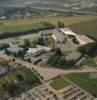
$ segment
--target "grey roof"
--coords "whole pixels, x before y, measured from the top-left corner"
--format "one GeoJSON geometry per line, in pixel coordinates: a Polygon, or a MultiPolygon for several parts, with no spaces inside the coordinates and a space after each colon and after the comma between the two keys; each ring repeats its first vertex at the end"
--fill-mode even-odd
{"type": "Polygon", "coordinates": [[[18,52],[23,50],[23,48],[19,47],[9,47],[7,50],[11,52],[18,53],[18,52]]]}

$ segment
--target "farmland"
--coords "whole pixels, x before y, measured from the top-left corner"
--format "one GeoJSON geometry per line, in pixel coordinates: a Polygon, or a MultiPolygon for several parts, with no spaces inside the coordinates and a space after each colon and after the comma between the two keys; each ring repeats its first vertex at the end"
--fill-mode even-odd
{"type": "Polygon", "coordinates": [[[90,73],[81,73],[83,74],[79,73],[74,73],[72,74],[68,74],[66,77],[73,82],[83,89],[87,91],[93,95],[93,96],[97,97],[97,77],[96,79],[92,79],[90,76],[90,73]]]}
{"type": "MultiPolygon", "coordinates": [[[[8,22],[4,22],[3,21],[4,25],[0,27],[0,34],[11,33],[19,32],[23,32],[27,31],[32,30],[44,29],[48,27],[49,26],[47,26],[43,23],[38,23],[32,24],[28,23],[30,24],[26,23],[23,23],[22,20],[19,24],[19,21],[14,22],[16,21],[10,22],[9,20],[8,22]],[[21,23],[22,23],[22,24],[21,25],[21,23]]],[[[26,21],[27,21],[27,20],[26,19],[26,21]]]]}
{"type": "Polygon", "coordinates": [[[96,33],[97,29],[96,31],[97,21],[97,16],[77,16],[73,17],[48,17],[32,18],[19,19],[13,20],[0,20],[0,35],[2,35],[6,33],[8,36],[8,33],[13,33],[13,34],[17,32],[19,32],[32,31],[33,33],[33,30],[45,29],[49,27],[42,22],[47,22],[52,24],[57,25],[58,21],[64,22],[65,26],[69,26],[77,33],[84,33],[84,34],[88,33],[93,35],[94,38],[95,36],[95,35],[97,32],[96,33]],[[88,28],[86,27],[88,24],[88,28]],[[92,24],[89,24],[90,23],[92,24]]]}
{"type": "Polygon", "coordinates": [[[87,22],[82,22],[75,24],[70,25],[70,26],[73,30],[75,32],[79,34],[85,34],[94,39],[97,40],[97,19],[93,19],[95,20],[85,21],[87,22]]]}

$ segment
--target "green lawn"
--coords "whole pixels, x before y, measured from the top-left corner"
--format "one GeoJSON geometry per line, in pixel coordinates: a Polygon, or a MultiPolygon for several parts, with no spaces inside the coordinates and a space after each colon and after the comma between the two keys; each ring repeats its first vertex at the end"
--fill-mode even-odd
{"type": "Polygon", "coordinates": [[[56,90],[59,90],[64,88],[68,86],[70,84],[68,82],[63,79],[63,78],[60,77],[55,79],[50,83],[50,86],[56,90]]]}
{"type": "Polygon", "coordinates": [[[97,79],[92,79],[90,78],[90,74],[88,73],[74,73],[66,75],[67,78],[76,84],[83,89],[87,91],[93,95],[93,96],[97,97],[97,79]]]}

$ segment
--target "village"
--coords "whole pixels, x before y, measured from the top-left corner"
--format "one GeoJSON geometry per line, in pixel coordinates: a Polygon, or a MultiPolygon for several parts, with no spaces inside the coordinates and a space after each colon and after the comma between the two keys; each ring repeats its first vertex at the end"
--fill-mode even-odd
{"type": "Polygon", "coordinates": [[[10,45],[6,50],[5,48],[5,53],[13,57],[14,58],[20,58],[24,60],[28,61],[34,64],[41,62],[41,63],[46,64],[48,63],[49,58],[50,58],[55,55],[56,55],[56,51],[58,53],[60,53],[65,57],[67,61],[72,61],[73,63],[73,61],[77,63],[82,57],[82,53],[78,50],[78,48],[89,43],[91,43],[95,42],[94,40],[85,35],[82,35],[74,33],[70,28],[66,27],[67,28],[54,29],[50,30],[46,30],[38,32],[39,33],[32,34],[32,39],[31,36],[28,36],[28,38],[21,39],[21,37],[19,40],[18,36],[15,40],[11,41],[9,45],[10,45]]]}
{"type": "MultiPolygon", "coordinates": [[[[97,94],[92,95],[81,88],[77,85],[66,78],[63,74],[88,72],[89,73],[95,73],[97,70],[97,58],[95,57],[84,56],[80,49],[81,48],[88,44],[92,46],[92,43],[94,47],[95,45],[95,40],[94,40],[87,36],[82,34],[76,34],[73,30],[68,27],[64,27],[66,28],[55,28],[55,29],[39,31],[38,33],[34,33],[29,35],[22,36],[14,38],[10,38],[3,41],[1,39],[1,43],[0,46],[1,46],[0,57],[7,60],[7,63],[5,64],[2,63],[2,59],[0,59],[1,63],[0,64],[0,77],[4,77],[8,76],[9,78],[9,73],[17,73],[15,76],[17,79],[20,74],[20,80],[24,79],[23,78],[22,74],[21,75],[19,71],[20,71],[22,67],[20,66],[27,66],[28,69],[25,69],[22,73],[26,73],[26,72],[29,68],[35,75],[39,79],[36,79],[36,85],[39,80],[43,83],[43,84],[36,87],[28,91],[23,93],[19,96],[10,98],[9,100],[14,100],[12,99],[19,100],[23,100],[27,98],[30,100],[33,96],[33,100],[43,100],[64,100],[64,98],[68,100],[76,100],[80,97],[80,100],[87,100],[85,99],[93,100],[95,95],[97,94]],[[61,84],[63,84],[63,86],[57,86],[57,82],[61,80],[61,84]],[[54,73],[53,69],[54,70],[56,71],[54,73]],[[7,67],[3,67],[7,65],[7,67]],[[65,82],[65,87],[64,85],[65,82]]],[[[24,82],[26,84],[30,83],[30,79],[28,83],[24,82]]],[[[6,97],[5,95],[3,98],[6,97]]]]}

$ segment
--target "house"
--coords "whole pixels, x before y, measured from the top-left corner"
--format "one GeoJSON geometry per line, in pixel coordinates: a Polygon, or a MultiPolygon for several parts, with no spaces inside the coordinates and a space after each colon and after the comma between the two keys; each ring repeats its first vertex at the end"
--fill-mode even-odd
{"type": "Polygon", "coordinates": [[[5,16],[1,16],[0,19],[2,20],[6,20],[8,18],[5,16]]]}
{"type": "Polygon", "coordinates": [[[78,35],[77,38],[78,42],[79,40],[80,45],[83,45],[94,42],[94,40],[85,35],[78,35]]]}
{"type": "Polygon", "coordinates": [[[6,72],[5,68],[1,65],[0,66],[0,76],[4,75],[6,72]]]}
{"type": "Polygon", "coordinates": [[[53,39],[57,42],[62,43],[65,41],[65,38],[63,34],[56,29],[54,31],[53,29],[53,34],[52,35],[53,39]]]}
{"type": "Polygon", "coordinates": [[[24,49],[24,48],[14,46],[7,48],[8,55],[9,54],[13,56],[17,56],[18,53],[23,51],[24,49]]]}
{"type": "Polygon", "coordinates": [[[72,36],[76,37],[77,35],[77,34],[73,32],[70,28],[61,28],[60,31],[64,34],[68,36],[72,36]]]}
{"type": "Polygon", "coordinates": [[[27,55],[35,57],[40,55],[41,54],[45,52],[43,48],[29,48],[29,49],[26,54],[27,55]]]}
{"type": "Polygon", "coordinates": [[[52,49],[44,46],[37,45],[37,47],[35,48],[29,48],[29,49],[26,54],[25,53],[24,59],[34,63],[34,62],[44,59],[44,56],[48,54],[50,51],[52,49]]]}
{"type": "Polygon", "coordinates": [[[29,48],[29,49],[26,53],[24,57],[24,59],[30,61],[30,62],[34,62],[38,60],[40,59],[38,59],[40,55],[41,55],[46,51],[42,48],[37,47],[35,48],[29,48]]]}
{"type": "Polygon", "coordinates": [[[73,37],[77,40],[80,45],[84,45],[88,43],[94,42],[94,40],[93,40],[87,36],[85,35],[80,35],[75,33],[69,28],[61,28],[60,31],[65,35],[69,37],[73,37]]]}

